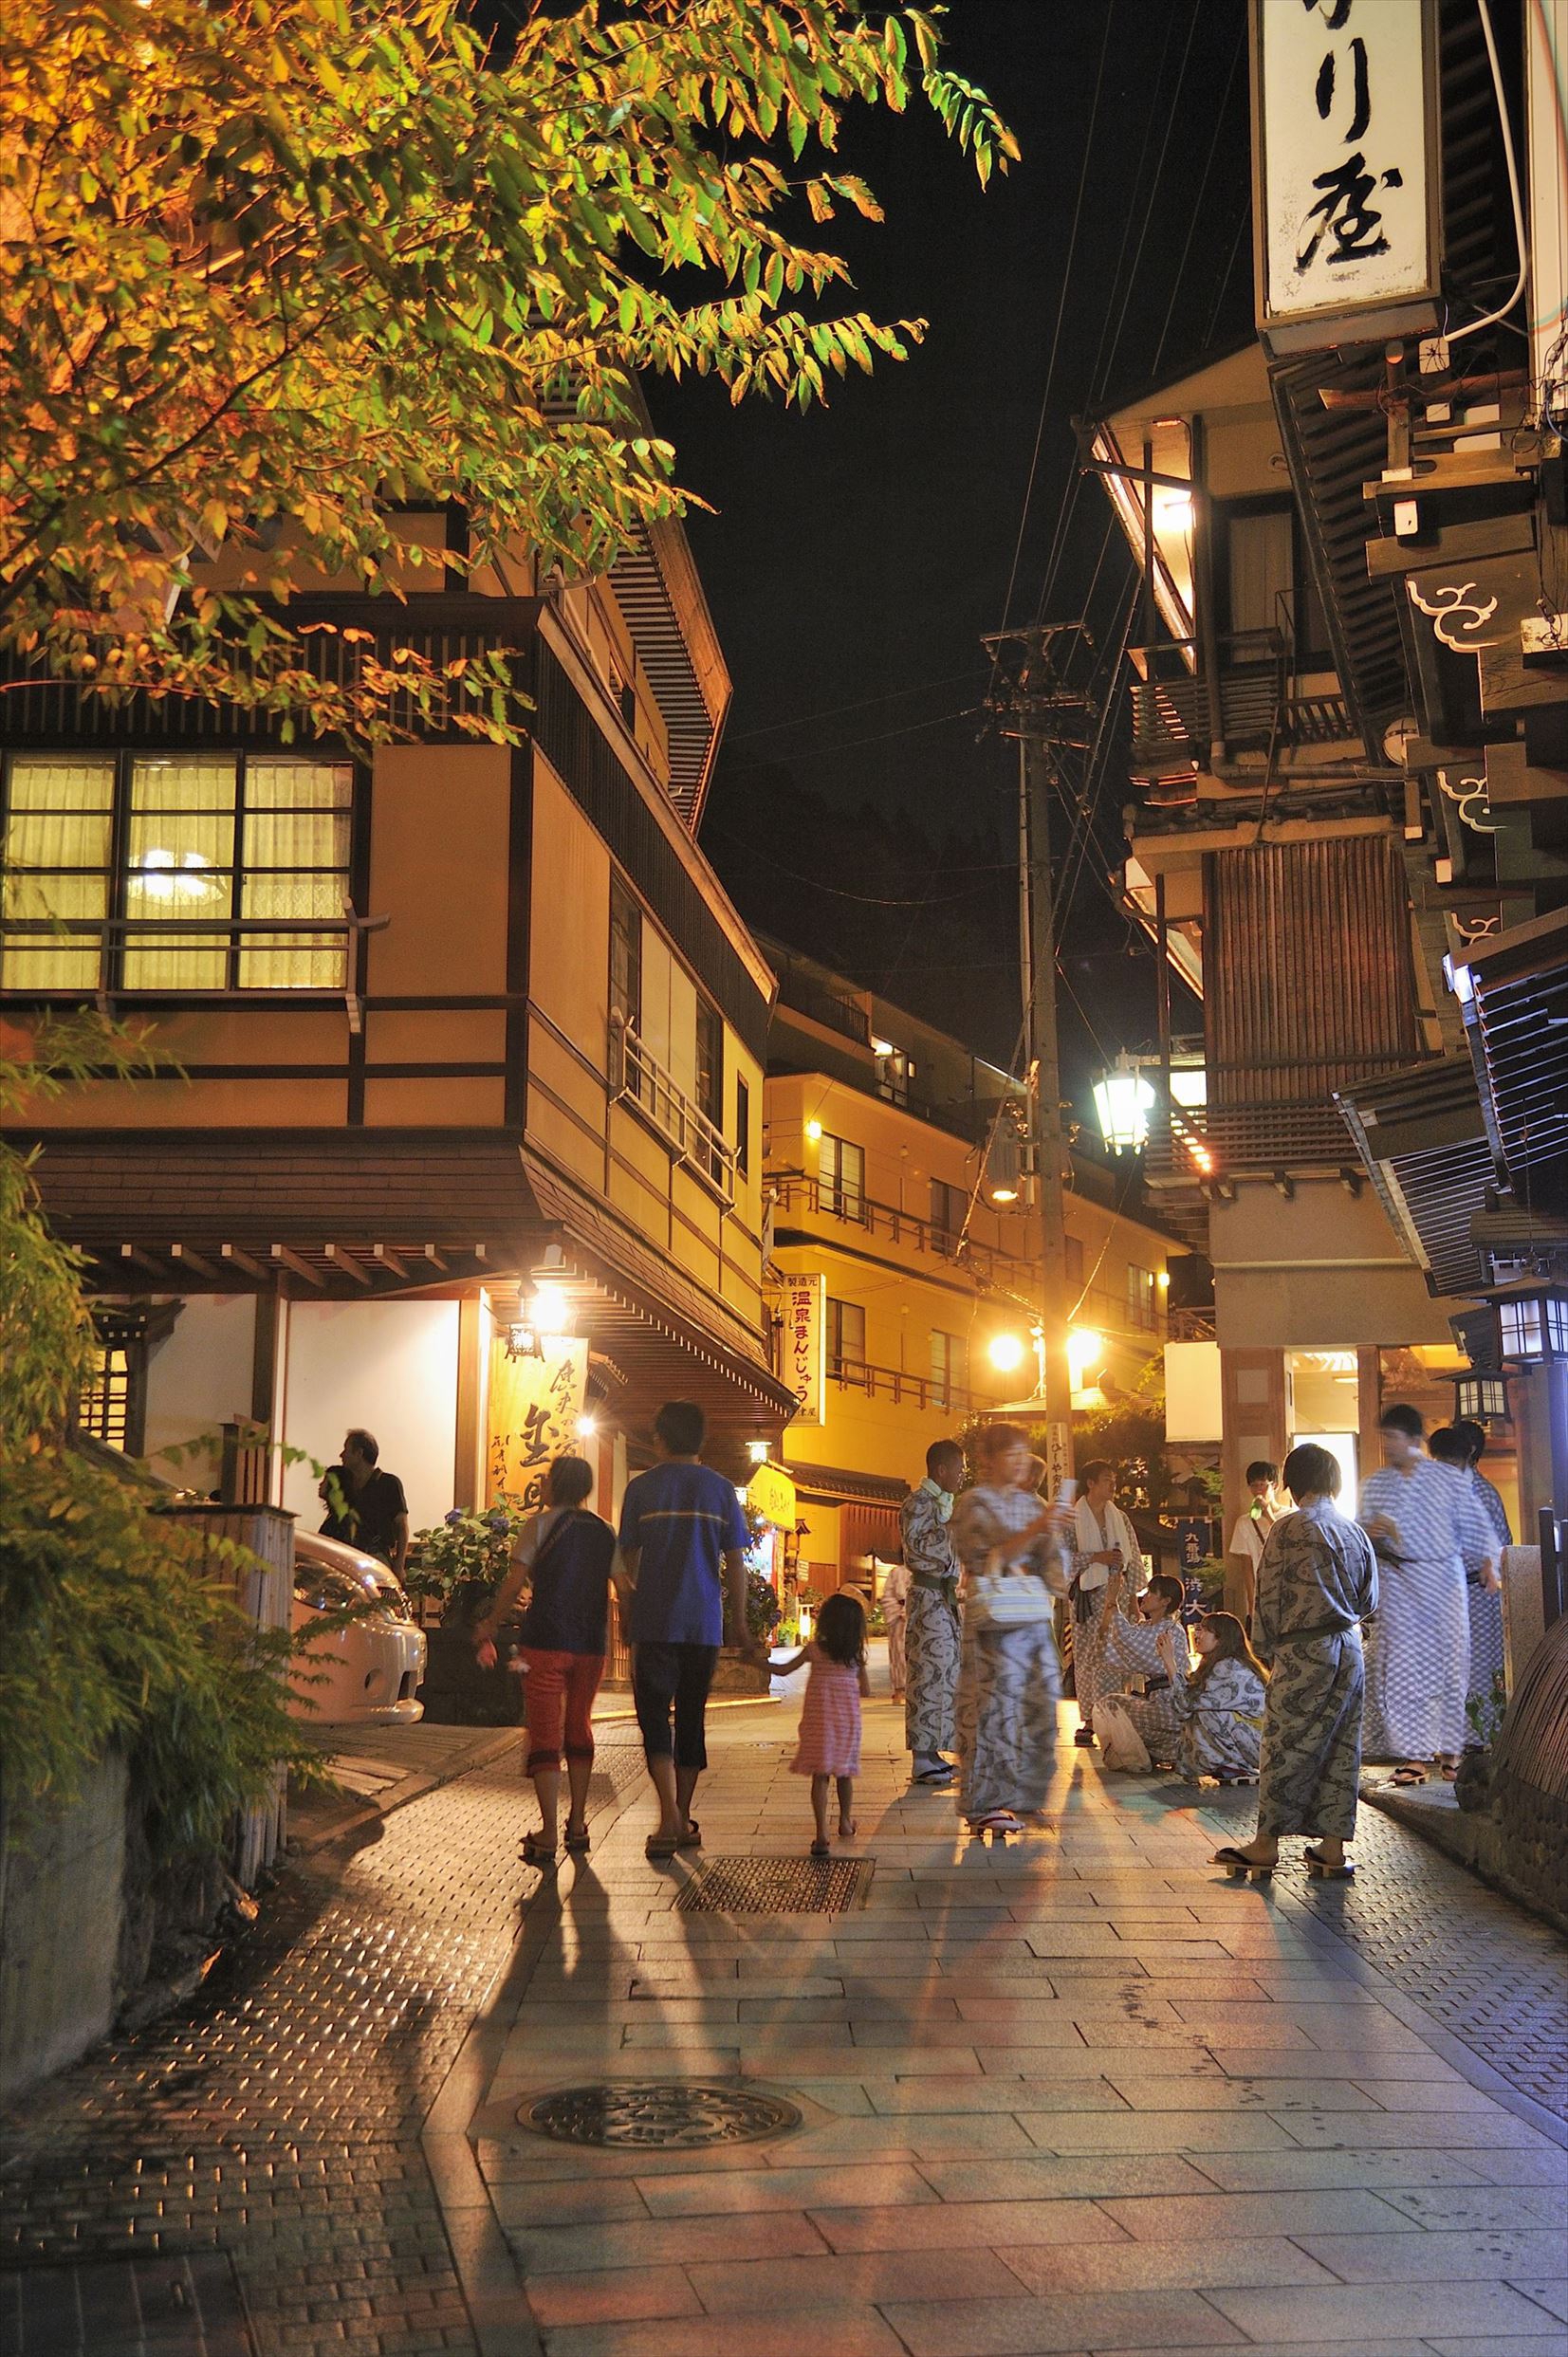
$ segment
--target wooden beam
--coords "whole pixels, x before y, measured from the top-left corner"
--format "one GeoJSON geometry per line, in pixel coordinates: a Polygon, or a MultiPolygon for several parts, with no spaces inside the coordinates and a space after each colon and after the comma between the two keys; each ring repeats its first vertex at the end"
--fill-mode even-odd
{"type": "Polygon", "coordinates": [[[270,1281],[272,1274],[262,1262],[248,1252],[227,1242],[220,1246],[220,1259],[259,1280],[270,1281]]]}
{"type": "Polygon", "coordinates": [[[217,1265],[201,1253],[185,1244],[175,1243],[169,1247],[172,1260],[181,1266],[188,1267],[199,1276],[209,1280],[219,1280],[223,1273],[217,1265]]]}
{"type": "Polygon", "coordinates": [[[427,1243],[423,1248],[424,1258],[439,1272],[444,1274],[449,1272],[449,1261],[434,1245],[427,1243]]]}
{"type": "Polygon", "coordinates": [[[168,1278],[169,1272],[163,1261],[143,1248],[128,1243],[122,1243],[120,1249],[120,1257],[122,1261],[132,1261],[161,1278],[168,1278]]]}
{"type": "Polygon", "coordinates": [[[271,1259],[319,1290],[323,1289],[325,1280],[323,1275],[315,1269],[298,1254],[286,1245],[275,1243],[270,1247],[271,1259]]]}
{"type": "Polygon", "coordinates": [[[362,1287],[369,1288],[373,1282],[372,1276],[354,1256],[341,1246],[329,1243],[324,1246],[325,1258],[336,1267],[340,1268],[362,1287]]]}
{"type": "Polygon", "coordinates": [[[389,1271],[397,1280],[407,1280],[409,1274],[407,1264],[397,1254],[383,1244],[377,1243],[373,1248],[373,1258],[376,1262],[389,1271]]]}

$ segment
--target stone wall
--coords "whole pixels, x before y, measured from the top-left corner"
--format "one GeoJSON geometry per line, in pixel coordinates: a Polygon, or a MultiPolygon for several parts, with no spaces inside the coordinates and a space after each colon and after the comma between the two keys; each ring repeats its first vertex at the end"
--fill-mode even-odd
{"type": "Polygon", "coordinates": [[[76,2058],[111,2028],[117,2000],[116,1970],[120,1940],[126,1838],[126,1777],[123,1760],[111,1757],[89,1773],[77,1804],[43,1819],[24,1839],[13,1840],[0,1812],[0,2102],[9,2102],[76,2058]]]}

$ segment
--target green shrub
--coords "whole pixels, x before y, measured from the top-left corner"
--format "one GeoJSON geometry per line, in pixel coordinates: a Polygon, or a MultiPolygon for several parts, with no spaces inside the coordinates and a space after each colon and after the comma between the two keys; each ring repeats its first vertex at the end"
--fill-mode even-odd
{"type": "Polygon", "coordinates": [[[12,1834],[39,1809],[70,1802],[85,1772],[112,1748],[123,1750],[154,1857],[164,1862],[212,1851],[226,1844],[235,1813],[266,1797],[278,1766],[319,1781],[324,1763],[286,1713],[290,1632],[256,1629],[212,1569],[215,1560],[236,1569],[250,1560],[244,1550],[152,1513],[137,1489],[67,1449],[0,1454],[0,1774],[12,1834]]]}

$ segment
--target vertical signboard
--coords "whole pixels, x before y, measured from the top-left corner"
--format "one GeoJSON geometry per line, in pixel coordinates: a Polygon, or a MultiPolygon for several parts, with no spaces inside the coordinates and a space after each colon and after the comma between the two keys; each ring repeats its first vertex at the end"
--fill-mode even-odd
{"type": "Polygon", "coordinates": [[[512,1356],[498,1338],[493,1347],[489,1391],[489,1493],[518,1499],[532,1509],[542,1504],[544,1472],[555,1456],[579,1453],[579,1426],[583,1415],[588,1347],[585,1340],[550,1338],[542,1356],[512,1356]]]}
{"type": "Polygon", "coordinates": [[[823,1280],[821,1275],[788,1277],[784,1288],[784,1379],[797,1398],[796,1424],[821,1426],[824,1420],[825,1354],[825,1325],[823,1304],[823,1280]]]}
{"type": "Polygon", "coordinates": [[[1252,0],[1254,202],[1259,322],[1271,350],[1283,351],[1420,331],[1436,324],[1440,176],[1436,157],[1435,30],[1430,0],[1252,0]]]}

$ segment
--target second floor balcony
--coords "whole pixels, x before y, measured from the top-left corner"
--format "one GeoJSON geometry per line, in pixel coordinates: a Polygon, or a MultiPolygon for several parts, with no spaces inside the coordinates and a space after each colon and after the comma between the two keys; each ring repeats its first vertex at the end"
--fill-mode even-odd
{"type": "Polygon", "coordinates": [[[735,1152],[717,1125],[690,1096],[629,1025],[612,1022],[610,1036],[610,1085],[613,1097],[635,1108],[679,1160],[726,1204],[734,1196],[735,1152]]]}
{"type": "Polygon", "coordinates": [[[1308,688],[1304,682],[1321,675],[1296,672],[1286,633],[1272,629],[1227,634],[1214,641],[1212,671],[1206,669],[1203,648],[1194,638],[1133,649],[1131,766],[1134,777],[1153,786],[1243,755],[1261,756],[1265,764],[1310,748],[1356,744],[1358,735],[1343,696],[1308,688]]]}
{"type": "Polygon", "coordinates": [[[904,1250],[926,1255],[968,1268],[980,1285],[1024,1294],[1033,1280],[1033,1262],[904,1209],[871,1198],[856,1186],[792,1174],[776,1182],[776,1221],[803,1217],[846,1225],[904,1250]]]}

